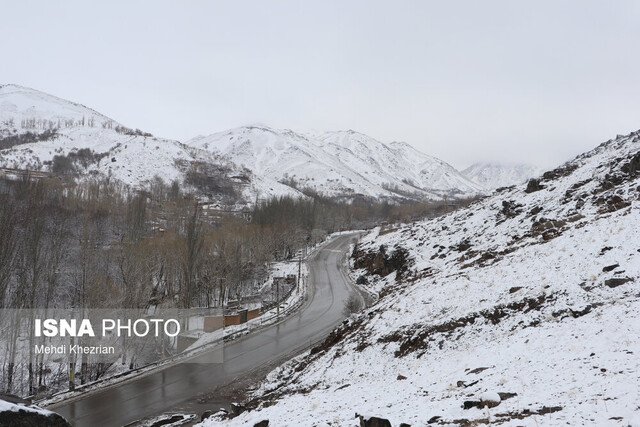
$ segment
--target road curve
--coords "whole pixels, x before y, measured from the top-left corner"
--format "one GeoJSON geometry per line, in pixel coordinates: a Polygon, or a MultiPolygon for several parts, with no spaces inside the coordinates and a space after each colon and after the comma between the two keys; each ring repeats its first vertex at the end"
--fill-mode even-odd
{"type": "Polygon", "coordinates": [[[343,320],[344,302],[354,290],[349,286],[339,265],[354,234],[335,237],[307,261],[312,285],[310,299],[298,312],[281,322],[202,354],[187,363],[178,364],[87,396],[69,403],[62,403],[48,407],[63,416],[76,427],[93,426],[122,426],[185,404],[196,397],[228,383],[245,373],[288,356],[292,356],[302,351],[312,343],[321,339],[343,320]],[[206,363],[212,360],[220,360],[221,355],[223,363],[206,363]]]}

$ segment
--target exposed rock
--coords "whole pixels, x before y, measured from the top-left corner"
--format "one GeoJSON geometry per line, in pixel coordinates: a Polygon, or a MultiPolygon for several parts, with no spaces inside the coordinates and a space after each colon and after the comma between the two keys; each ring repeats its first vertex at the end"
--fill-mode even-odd
{"type": "Polygon", "coordinates": [[[536,235],[546,232],[544,231],[556,230],[565,226],[567,221],[561,220],[556,220],[544,218],[540,218],[540,219],[534,222],[531,227],[531,230],[534,235],[536,235]]]}
{"type": "Polygon", "coordinates": [[[539,206],[535,206],[529,211],[529,215],[532,216],[534,216],[543,211],[543,208],[539,206]]]}
{"type": "Polygon", "coordinates": [[[560,406],[555,406],[551,407],[543,406],[543,408],[538,411],[538,414],[542,415],[556,412],[561,411],[563,408],[560,406]]]}
{"type": "Polygon", "coordinates": [[[356,414],[360,421],[360,427],[391,427],[391,422],[387,419],[372,416],[370,417],[356,414]]]}
{"type": "Polygon", "coordinates": [[[485,392],[481,395],[479,400],[468,400],[463,402],[463,409],[467,410],[476,407],[474,408],[482,409],[486,407],[492,408],[499,405],[502,400],[501,394],[508,398],[512,397],[516,395],[515,393],[503,393],[489,392],[485,392]]]}
{"type": "Polygon", "coordinates": [[[0,426],[11,427],[38,427],[42,426],[53,427],[71,427],[71,425],[61,416],[57,414],[52,414],[48,416],[37,412],[20,410],[18,411],[8,411],[0,412],[0,426]]]}
{"type": "Polygon", "coordinates": [[[463,402],[463,409],[467,410],[472,408],[475,407],[479,409],[482,409],[484,405],[483,405],[481,401],[477,400],[469,400],[463,402]]]}
{"type": "Polygon", "coordinates": [[[243,405],[236,403],[232,403],[231,406],[231,412],[234,417],[239,415],[245,411],[246,409],[247,408],[243,405]]]}
{"type": "Polygon", "coordinates": [[[503,401],[511,398],[517,396],[517,393],[505,392],[498,392],[498,394],[503,401]]]}
{"type": "Polygon", "coordinates": [[[361,275],[357,278],[356,283],[356,284],[361,285],[366,285],[368,284],[368,280],[366,276],[362,275],[361,275]]]}
{"type": "Polygon", "coordinates": [[[595,204],[601,206],[599,213],[613,212],[627,207],[631,205],[631,203],[624,200],[618,195],[614,195],[609,197],[600,197],[595,200],[595,204]]]}
{"type": "Polygon", "coordinates": [[[485,371],[483,370],[491,369],[488,367],[480,367],[469,371],[468,373],[467,371],[467,375],[471,374],[475,374],[485,371]]]}
{"type": "Polygon", "coordinates": [[[567,222],[571,222],[572,223],[580,220],[585,218],[585,216],[581,214],[573,214],[567,218],[567,222]]]}
{"type": "Polygon", "coordinates": [[[477,380],[470,383],[467,383],[461,380],[460,380],[456,382],[457,387],[463,387],[465,388],[470,387],[480,382],[480,380],[477,380]]]}
{"type": "MultiPolygon", "coordinates": [[[[478,266],[483,267],[487,265],[488,261],[499,259],[496,254],[490,251],[482,253],[478,258],[469,263],[462,266],[461,268],[466,268],[474,266],[478,266]]],[[[475,256],[477,253],[471,253],[470,256],[475,256]]]]}
{"type": "Polygon", "coordinates": [[[584,180],[576,183],[571,186],[569,190],[566,191],[565,195],[565,199],[570,199],[577,190],[592,180],[591,178],[584,180]]]}
{"type": "Polygon", "coordinates": [[[624,278],[614,278],[605,280],[604,284],[610,288],[614,288],[624,284],[633,280],[633,279],[626,277],[624,278]]]}
{"type": "Polygon", "coordinates": [[[197,416],[195,415],[173,414],[175,415],[169,415],[163,416],[159,419],[149,425],[149,427],[161,427],[171,425],[181,425],[191,420],[192,421],[197,419],[197,416]]]}
{"type": "Polygon", "coordinates": [[[568,309],[571,314],[573,318],[578,318],[583,316],[591,312],[593,308],[595,308],[600,304],[590,304],[584,307],[584,308],[580,310],[568,309]]]}
{"type": "Polygon", "coordinates": [[[525,190],[525,193],[530,193],[534,192],[539,191],[545,188],[545,186],[541,185],[539,181],[536,179],[530,179],[525,190]]]}
{"type": "Polygon", "coordinates": [[[269,425],[269,420],[267,419],[268,420],[263,420],[253,425],[255,426],[252,427],[268,427],[269,425]]]}
{"type": "Polygon", "coordinates": [[[203,421],[206,419],[207,419],[213,415],[214,413],[213,411],[209,410],[205,410],[202,414],[200,420],[203,421]]]}
{"type": "Polygon", "coordinates": [[[512,218],[518,216],[522,211],[522,205],[515,202],[511,200],[506,202],[506,200],[502,202],[502,206],[501,213],[508,218],[512,218]]]}
{"type": "MultiPolygon", "coordinates": [[[[552,407],[548,407],[544,406],[544,407],[538,410],[524,409],[522,411],[518,412],[515,411],[503,413],[498,413],[494,414],[495,420],[497,424],[502,424],[511,420],[521,420],[532,416],[539,415],[543,415],[555,412],[562,410],[562,407],[558,406],[552,407]]],[[[489,423],[487,419],[487,424],[489,423]]]]}
{"type": "Polygon", "coordinates": [[[0,413],[0,425],[8,427],[37,427],[41,426],[56,427],[72,427],[62,416],[55,414],[47,416],[37,413],[20,410],[16,412],[10,411],[0,413]]]}
{"type": "Polygon", "coordinates": [[[613,270],[618,267],[619,267],[619,264],[614,264],[612,265],[606,266],[601,270],[604,272],[609,272],[613,270]]]}
{"type": "Polygon", "coordinates": [[[522,289],[522,286],[514,286],[516,287],[512,287],[509,289],[509,293],[514,293],[522,289]]]}
{"type": "Polygon", "coordinates": [[[369,274],[374,275],[386,276],[395,271],[396,273],[396,279],[399,279],[408,268],[410,263],[408,251],[399,245],[395,247],[393,251],[389,254],[385,245],[380,246],[378,252],[365,252],[359,249],[357,244],[353,251],[352,256],[354,260],[354,268],[358,269],[362,268],[366,269],[369,274]]]}
{"type": "Polygon", "coordinates": [[[72,427],[61,415],[49,411],[43,410],[37,407],[32,407],[29,400],[22,399],[16,396],[2,393],[2,398],[3,402],[8,402],[13,405],[10,410],[5,410],[0,412],[0,426],[13,427],[37,427],[41,426],[60,427],[72,427]]]}
{"type": "Polygon", "coordinates": [[[405,376],[400,374],[397,376],[397,380],[405,380],[408,378],[405,376]]]}
{"type": "Polygon", "coordinates": [[[631,176],[633,176],[637,175],[640,171],[640,152],[637,152],[631,159],[629,162],[621,167],[621,170],[631,176]]]}
{"type": "Polygon", "coordinates": [[[553,239],[559,236],[562,233],[557,229],[551,229],[542,233],[542,240],[544,241],[548,241],[553,239]]]}
{"type": "Polygon", "coordinates": [[[559,167],[551,171],[547,171],[542,176],[544,180],[554,180],[560,177],[563,177],[569,175],[578,168],[578,164],[574,163],[559,167]]]}
{"type": "Polygon", "coordinates": [[[465,239],[456,246],[453,248],[457,251],[462,252],[467,250],[471,248],[471,245],[469,240],[467,239],[465,239]]]}

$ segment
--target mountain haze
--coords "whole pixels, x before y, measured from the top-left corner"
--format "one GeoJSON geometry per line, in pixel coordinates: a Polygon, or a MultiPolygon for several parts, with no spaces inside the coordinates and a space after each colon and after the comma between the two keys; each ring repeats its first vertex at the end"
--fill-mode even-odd
{"type": "Polygon", "coordinates": [[[532,165],[527,164],[507,165],[496,163],[476,163],[462,171],[462,174],[472,181],[480,185],[487,190],[493,190],[502,187],[506,187],[524,182],[531,178],[536,177],[542,173],[542,169],[532,165]]]}

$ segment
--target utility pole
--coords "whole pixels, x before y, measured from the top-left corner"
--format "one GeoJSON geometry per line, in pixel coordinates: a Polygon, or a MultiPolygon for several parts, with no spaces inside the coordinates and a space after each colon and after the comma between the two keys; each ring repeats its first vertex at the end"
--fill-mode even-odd
{"type": "Polygon", "coordinates": [[[276,284],[276,291],[277,309],[277,316],[279,319],[280,313],[280,304],[279,289],[279,285],[280,281],[278,280],[276,284]]]}
{"type": "Polygon", "coordinates": [[[301,264],[302,254],[302,250],[300,250],[298,260],[298,276],[296,290],[296,294],[298,294],[300,290],[301,270],[301,264]]]}

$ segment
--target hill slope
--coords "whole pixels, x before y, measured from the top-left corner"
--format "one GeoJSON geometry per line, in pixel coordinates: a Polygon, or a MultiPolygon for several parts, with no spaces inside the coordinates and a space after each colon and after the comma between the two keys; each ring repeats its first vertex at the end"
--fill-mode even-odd
{"type": "Polygon", "coordinates": [[[398,199],[439,199],[443,196],[473,196],[483,191],[481,187],[465,178],[451,166],[439,160],[416,151],[406,144],[384,144],[372,138],[354,131],[346,131],[319,133],[302,133],[259,126],[247,126],[193,139],[186,144],[226,156],[231,160],[248,168],[257,174],[304,188],[310,188],[331,197],[364,197],[398,199]]]}
{"type": "Polygon", "coordinates": [[[640,198],[640,131],[607,142],[526,185],[508,189],[449,215],[391,230],[374,230],[357,247],[353,256],[354,278],[381,297],[377,303],[343,324],[322,345],[270,373],[268,380],[254,394],[259,408],[226,422],[230,425],[246,425],[268,418],[273,425],[358,425],[355,412],[389,419],[393,425],[475,425],[493,422],[508,425],[634,425],[640,422],[640,410],[637,405],[640,344],[640,198]]]}
{"type": "Polygon", "coordinates": [[[259,193],[263,198],[278,195],[302,196],[296,190],[266,178],[258,177],[227,159],[209,152],[190,147],[179,142],[155,137],[139,130],[130,129],[91,109],[35,90],[14,85],[0,86],[0,168],[25,169],[40,171],[50,171],[54,169],[53,161],[55,156],[63,156],[73,159],[72,169],[62,173],[75,174],[79,180],[106,177],[131,187],[145,187],[158,178],[168,184],[175,180],[216,202],[227,204],[245,204],[253,202],[259,193]]]}
{"type": "Polygon", "coordinates": [[[58,128],[87,125],[91,122],[96,126],[109,126],[113,124],[118,125],[113,120],[83,105],[62,99],[46,93],[22,86],[8,84],[10,85],[0,85],[0,131],[2,136],[24,133],[30,130],[58,128]]]}

